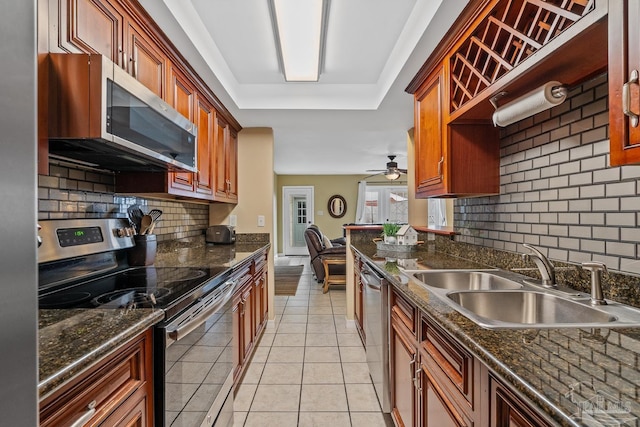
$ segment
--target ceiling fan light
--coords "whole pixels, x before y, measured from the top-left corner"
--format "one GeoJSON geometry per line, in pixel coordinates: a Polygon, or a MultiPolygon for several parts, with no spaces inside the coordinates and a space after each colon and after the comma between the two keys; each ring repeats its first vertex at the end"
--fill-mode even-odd
{"type": "Polygon", "coordinates": [[[386,171],[384,175],[389,180],[397,180],[400,176],[401,175],[399,171],[394,169],[390,169],[386,171]]]}

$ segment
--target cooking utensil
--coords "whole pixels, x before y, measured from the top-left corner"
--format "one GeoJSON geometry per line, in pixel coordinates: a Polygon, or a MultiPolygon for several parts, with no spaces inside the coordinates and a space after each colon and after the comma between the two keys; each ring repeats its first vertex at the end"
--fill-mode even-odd
{"type": "Polygon", "coordinates": [[[135,229],[138,234],[140,234],[141,226],[142,216],[143,218],[144,214],[139,205],[135,204],[130,206],[127,210],[129,218],[135,229]]]}
{"type": "Polygon", "coordinates": [[[143,215],[141,219],[140,228],[139,234],[142,235],[146,234],[153,222],[152,216],[148,215],[143,215]]]}
{"type": "Polygon", "coordinates": [[[153,221],[157,221],[159,219],[163,212],[159,209],[153,209],[149,211],[148,215],[152,217],[153,221]]]}
{"type": "Polygon", "coordinates": [[[148,214],[153,219],[152,223],[147,232],[147,234],[152,234],[158,221],[162,214],[162,211],[159,209],[152,209],[148,214]]]}

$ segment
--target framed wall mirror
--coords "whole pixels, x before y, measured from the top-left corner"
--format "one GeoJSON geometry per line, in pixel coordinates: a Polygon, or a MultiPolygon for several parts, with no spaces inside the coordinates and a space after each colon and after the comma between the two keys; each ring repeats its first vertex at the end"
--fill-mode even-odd
{"type": "Polygon", "coordinates": [[[339,218],[343,217],[346,213],[347,208],[347,204],[345,198],[339,195],[334,195],[329,198],[328,205],[328,210],[331,217],[335,218],[339,218]]]}

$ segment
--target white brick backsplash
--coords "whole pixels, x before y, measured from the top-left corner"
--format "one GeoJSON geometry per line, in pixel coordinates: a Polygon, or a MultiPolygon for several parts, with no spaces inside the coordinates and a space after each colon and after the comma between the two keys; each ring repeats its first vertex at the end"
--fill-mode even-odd
{"type": "Polygon", "coordinates": [[[596,199],[592,200],[592,211],[607,211],[609,212],[614,211],[619,211],[620,206],[619,199],[615,198],[609,198],[605,199],[596,199]]]}
{"type": "Polygon", "coordinates": [[[549,234],[552,236],[560,236],[564,237],[568,236],[568,226],[564,225],[550,225],[549,228],[549,234]]]}
{"type": "Polygon", "coordinates": [[[591,184],[592,182],[592,173],[590,172],[584,172],[586,173],[574,174],[569,176],[569,185],[574,186],[578,186],[582,185],[591,184]]]}
{"type": "Polygon", "coordinates": [[[622,226],[636,227],[636,213],[606,213],[606,226],[622,226]]]}
{"type": "Polygon", "coordinates": [[[623,166],[620,168],[622,176],[621,178],[624,180],[640,178],[640,166],[633,165],[631,166],[623,166]]]}
{"type": "Polygon", "coordinates": [[[569,209],[571,212],[590,211],[591,209],[591,200],[587,199],[580,199],[578,200],[573,200],[569,201],[569,209]]]}
{"type": "Polygon", "coordinates": [[[580,188],[580,198],[586,198],[605,197],[605,185],[591,185],[589,186],[584,186],[580,188]]]}
{"type": "Polygon", "coordinates": [[[541,169],[541,178],[547,178],[557,176],[559,171],[559,166],[557,165],[551,165],[553,166],[546,167],[541,169]]]}
{"type": "Polygon", "coordinates": [[[544,247],[557,247],[558,245],[558,238],[553,236],[543,235],[544,236],[540,236],[540,245],[544,247]]]}
{"type": "Polygon", "coordinates": [[[580,247],[581,250],[593,253],[605,253],[605,242],[603,241],[592,240],[582,239],[580,247]]]}
{"type": "Polygon", "coordinates": [[[605,215],[602,213],[580,213],[580,224],[584,225],[588,224],[591,225],[605,225],[605,215]]]}
{"type": "Polygon", "coordinates": [[[581,161],[572,161],[574,162],[570,162],[559,165],[559,173],[563,175],[577,173],[581,171],[581,161]]]}
{"type": "Polygon", "coordinates": [[[579,250],[580,248],[580,240],[575,238],[559,238],[559,242],[558,246],[561,248],[566,249],[570,249],[579,250]]]}
{"type": "Polygon", "coordinates": [[[562,188],[558,190],[559,198],[562,199],[576,199],[580,197],[580,191],[578,187],[570,187],[568,188],[562,188]]]}
{"type": "Polygon", "coordinates": [[[549,205],[549,210],[552,212],[567,212],[568,210],[569,203],[570,202],[562,200],[564,201],[558,201],[550,202],[549,205]]]}
{"type": "Polygon", "coordinates": [[[609,160],[607,79],[605,75],[585,83],[586,90],[572,88],[568,102],[501,130],[500,197],[487,197],[455,200],[455,213],[466,212],[463,224],[460,215],[454,216],[462,229],[458,239],[504,250],[522,251],[521,243],[526,242],[537,246],[552,259],[579,262],[593,260],[605,262],[611,270],[621,270],[640,274],[640,260],[636,259],[640,253],[640,186],[636,183],[640,178],[640,166],[609,167],[609,160]]]}
{"type": "MultiPolygon", "coordinates": [[[[616,240],[616,241],[620,240],[620,228],[616,227],[592,227],[593,238],[603,240],[616,240]]],[[[629,229],[624,229],[627,230],[629,229]]]]}
{"type": "Polygon", "coordinates": [[[627,181],[629,182],[614,183],[606,184],[606,196],[609,197],[622,196],[636,193],[636,181],[627,181]]]}
{"type": "Polygon", "coordinates": [[[580,167],[581,171],[591,171],[603,169],[607,166],[607,160],[606,156],[598,156],[596,157],[584,159],[580,161],[580,167]]]}
{"type": "Polygon", "coordinates": [[[592,236],[592,229],[591,227],[583,226],[570,226],[569,229],[569,235],[573,237],[582,238],[591,238],[592,236]]]}
{"type": "Polygon", "coordinates": [[[603,182],[615,182],[620,181],[620,168],[611,168],[607,169],[597,170],[593,172],[593,179],[594,183],[603,182]]]}
{"type": "Polygon", "coordinates": [[[570,212],[568,213],[559,213],[558,218],[559,223],[564,224],[580,224],[579,218],[579,214],[577,213],[570,212]]]}
{"type": "Polygon", "coordinates": [[[633,258],[636,257],[636,245],[631,243],[613,242],[606,242],[606,251],[607,255],[617,255],[629,258],[633,258]]]}

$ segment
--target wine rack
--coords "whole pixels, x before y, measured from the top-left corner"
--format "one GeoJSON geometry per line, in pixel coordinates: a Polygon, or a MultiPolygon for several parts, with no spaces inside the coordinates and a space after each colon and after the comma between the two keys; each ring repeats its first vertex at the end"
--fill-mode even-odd
{"type": "Polygon", "coordinates": [[[450,57],[450,113],[455,112],[482,91],[573,24],[594,9],[594,0],[502,0],[497,2],[490,12],[482,19],[469,36],[450,57]]]}

